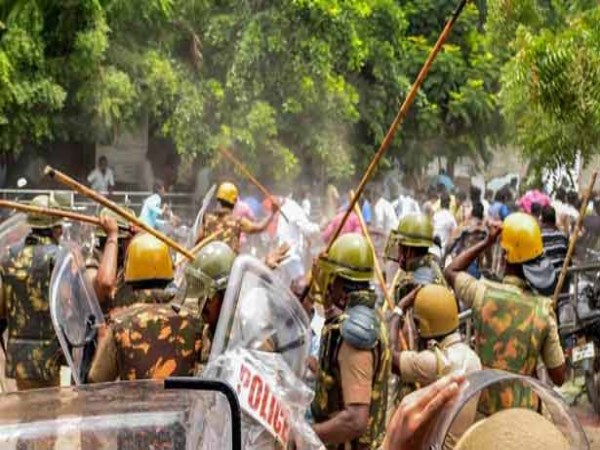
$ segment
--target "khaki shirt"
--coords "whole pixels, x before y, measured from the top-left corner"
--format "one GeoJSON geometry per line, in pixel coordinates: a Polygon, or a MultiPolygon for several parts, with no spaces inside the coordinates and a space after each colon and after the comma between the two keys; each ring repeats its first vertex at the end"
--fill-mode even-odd
{"type": "MultiPolygon", "coordinates": [[[[400,367],[401,379],[406,382],[418,383],[423,386],[431,384],[443,376],[455,372],[461,371],[468,373],[481,370],[482,366],[478,356],[468,345],[463,342],[458,331],[445,337],[440,343],[434,342],[429,349],[420,352],[410,351],[400,352],[400,367]]],[[[474,422],[477,410],[478,396],[465,406],[453,424],[444,448],[451,449],[462,435],[474,422]]]]}
{"type": "MultiPolygon", "coordinates": [[[[483,303],[488,286],[484,280],[478,280],[474,278],[466,272],[462,272],[457,275],[455,286],[455,291],[458,298],[467,306],[476,309],[481,308],[483,303]]],[[[547,368],[551,369],[559,367],[565,363],[565,359],[558,332],[558,326],[554,312],[551,311],[549,319],[550,329],[547,337],[542,345],[540,356],[547,368]]],[[[514,276],[505,276],[502,283],[506,285],[514,286],[517,293],[528,288],[525,282],[519,278],[514,276]]]]}
{"type": "Polygon", "coordinates": [[[338,360],[341,377],[342,392],[345,406],[354,404],[363,405],[370,405],[371,401],[371,395],[374,373],[373,354],[371,350],[361,350],[354,348],[345,342],[342,342],[338,355],[338,360]]]}

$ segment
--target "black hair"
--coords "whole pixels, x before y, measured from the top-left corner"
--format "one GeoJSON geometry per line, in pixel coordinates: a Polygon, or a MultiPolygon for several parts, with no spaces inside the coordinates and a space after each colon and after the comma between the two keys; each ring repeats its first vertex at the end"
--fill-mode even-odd
{"type": "Polygon", "coordinates": [[[156,193],[165,188],[165,186],[164,182],[160,179],[155,179],[153,185],[153,192],[156,193]]]}
{"type": "Polygon", "coordinates": [[[458,192],[456,196],[458,201],[464,202],[467,198],[467,196],[465,192],[461,191],[459,192],[458,192]]]}
{"type": "Polygon", "coordinates": [[[235,205],[225,200],[221,199],[217,199],[217,200],[219,204],[222,208],[233,209],[235,205]]]}
{"type": "Polygon", "coordinates": [[[103,155],[99,157],[98,162],[99,164],[103,162],[108,163],[107,157],[104,155],[103,155]]]}
{"type": "Polygon", "coordinates": [[[450,205],[450,196],[446,193],[444,192],[440,197],[440,204],[442,209],[448,209],[450,205]]]}
{"type": "Polygon", "coordinates": [[[469,195],[472,202],[476,203],[481,201],[481,189],[476,186],[471,186],[469,195]]]}
{"type": "Polygon", "coordinates": [[[542,209],[541,214],[541,219],[543,224],[556,225],[556,212],[553,206],[547,205],[542,209]]]}
{"type": "Polygon", "coordinates": [[[577,208],[579,207],[579,202],[580,204],[578,193],[575,191],[569,191],[567,195],[567,200],[569,204],[577,208]]]}
{"type": "Polygon", "coordinates": [[[497,202],[503,203],[507,201],[507,197],[506,192],[504,189],[501,189],[497,191],[494,197],[494,200],[497,202]]]}
{"type": "Polygon", "coordinates": [[[566,200],[566,195],[567,197],[566,190],[562,187],[558,187],[560,188],[557,188],[555,196],[556,196],[556,199],[564,203],[566,200]]]}
{"type": "Polygon", "coordinates": [[[531,205],[530,209],[531,215],[535,217],[535,218],[539,218],[542,212],[542,206],[541,204],[537,202],[533,202],[531,205]]]}
{"type": "Polygon", "coordinates": [[[477,202],[473,204],[472,212],[472,216],[477,218],[481,220],[483,220],[484,212],[484,208],[482,203],[481,202],[477,202]]]}

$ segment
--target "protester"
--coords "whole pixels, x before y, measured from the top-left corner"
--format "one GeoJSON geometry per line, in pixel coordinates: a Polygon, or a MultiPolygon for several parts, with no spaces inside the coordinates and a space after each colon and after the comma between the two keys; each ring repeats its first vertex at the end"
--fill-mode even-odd
{"type": "MultiPolygon", "coordinates": [[[[346,213],[346,209],[342,208],[337,214],[326,226],[321,234],[322,240],[326,243],[328,243],[337,229],[343,218],[346,213]]],[[[350,233],[355,233],[362,234],[362,230],[359,219],[355,212],[353,210],[344,224],[339,236],[350,233]]]]}
{"type": "Polygon", "coordinates": [[[143,222],[155,229],[162,229],[166,223],[166,216],[169,210],[168,204],[161,204],[166,194],[165,186],[162,180],[156,179],[153,186],[153,194],[145,199],[142,208],[139,218],[143,222]]]}
{"type": "Polygon", "coordinates": [[[98,166],[94,168],[87,178],[88,183],[90,183],[91,188],[98,192],[103,193],[112,192],[115,184],[113,171],[108,166],[108,161],[106,156],[101,156],[98,160],[98,166]]]}
{"type": "Polygon", "coordinates": [[[495,193],[494,202],[490,205],[488,213],[490,218],[493,220],[497,220],[502,221],[511,213],[507,205],[509,201],[509,192],[504,188],[495,193]]]}
{"type": "MultiPolygon", "coordinates": [[[[477,203],[472,207],[471,218],[464,225],[460,227],[448,249],[448,254],[454,258],[459,255],[468,248],[485,239],[487,232],[483,219],[484,217],[483,204],[477,203]]],[[[481,269],[483,265],[484,255],[480,255],[478,259],[472,262],[467,271],[472,276],[477,279],[481,278],[481,269]]]]}
{"type": "MultiPolygon", "coordinates": [[[[556,212],[552,206],[545,206],[541,213],[541,229],[545,255],[549,258],[555,268],[557,280],[564,263],[567,253],[569,242],[567,235],[560,230],[557,226],[556,219],[556,212]]],[[[568,282],[563,285],[563,292],[568,292],[569,288],[568,282]]]]}
{"type": "Polygon", "coordinates": [[[373,229],[377,231],[379,234],[387,237],[393,229],[397,228],[398,224],[398,218],[392,205],[383,195],[383,190],[382,186],[377,186],[373,192],[374,208],[373,207],[374,217],[371,224],[373,229]]]}
{"type": "Polygon", "coordinates": [[[457,227],[456,219],[450,210],[450,196],[445,192],[440,198],[440,210],[435,213],[433,217],[434,235],[440,238],[441,244],[442,255],[446,250],[448,244],[449,244],[451,235],[457,227]]]}
{"type": "Polygon", "coordinates": [[[397,199],[392,202],[392,206],[396,213],[398,220],[400,220],[404,217],[410,214],[417,214],[421,212],[420,206],[416,200],[410,195],[406,194],[407,195],[400,194],[397,199]]]}

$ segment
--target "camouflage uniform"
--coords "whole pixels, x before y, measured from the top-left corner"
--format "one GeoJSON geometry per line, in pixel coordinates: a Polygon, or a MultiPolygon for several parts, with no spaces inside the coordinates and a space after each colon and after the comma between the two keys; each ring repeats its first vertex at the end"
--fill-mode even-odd
{"type": "Polygon", "coordinates": [[[22,242],[9,248],[0,268],[3,285],[3,298],[8,324],[8,335],[6,369],[6,377],[17,378],[17,384],[31,388],[35,387],[54,386],[59,384],[60,367],[63,357],[51,320],[49,298],[49,287],[52,271],[55,264],[58,248],[56,241],[51,238],[31,234],[22,242]]]}
{"type": "MultiPolygon", "coordinates": [[[[536,294],[529,289],[523,280],[512,276],[505,277],[503,283],[497,283],[486,280],[477,281],[465,273],[459,273],[455,284],[458,297],[473,309],[473,321],[475,333],[475,349],[480,358],[484,368],[498,369],[529,376],[535,375],[538,358],[541,357],[546,366],[551,369],[564,365],[564,357],[558,335],[556,319],[553,312],[551,299],[536,294]]],[[[479,409],[483,413],[488,415],[505,408],[518,407],[538,408],[538,399],[529,388],[511,383],[490,388],[482,393],[479,409]]]]}
{"type": "Polygon", "coordinates": [[[413,279],[413,273],[418,269],[426,267],[431,269],[433,273],[433,283],[442,285],[447,287],[447,283],[436,257],[430,253],[425,256],[411,261],[407,265],[407,271],[400,269],[394,279],[393,284],[394,299],[396,306],[400,301],[401,299],[412,291],[417,286],[413,279]]]}
{"type": "Polygon", "coordinates": [[[214,212],[206,215],[203,227],[205,237],[206,237],[218,231],[223,231],[218,237],[219,240],[229,245],[229,246],[235,253],[239,253],[240,249],[240,238],[242,230],[241,219],[234,216],[232,210],[224,208],[219,208],[214,212]]]}
{"type": "Polygon", "coordinates": [[[101,343],[90,371],[90,379],[95,382],[102,381],[118,376],[122,380],[149,379],[161,379],[171,376],[193,376],[200,358],[202,325],[198,316],[182,309],[177,314],[170,304],[159,304],[137,303],[118,312],[113,316],[106,342],[101,343]]]}
{"type": "MultiPolygon", "coordinates": [[[[340,369],[338,358],[339,352],[343,339],[340,332],[342,324],[347,316],[343,314],[326,322],[322,332],[319,360],[319,370],[317,379],[315,396],[312,406],[312,413],[317,423],[330,419],[332,415],[344,409],[344,405],[340,369]]],[[[373,350],[374,372],[372,387],[368,430],[351,444],[353,449],[376,449],[382,444],[385,433],[386,421],[388,379],[391,371],[391,359],[386,328],[382,319],[378,341],[373,350]]],[[[360,304],[373,307],[376,298],[375,294],[369,291],[350,293],[348,307],[360,304]]],[[[342,445],[329,445],[327,449],[340,449],[346,447],[342,445]]]]}

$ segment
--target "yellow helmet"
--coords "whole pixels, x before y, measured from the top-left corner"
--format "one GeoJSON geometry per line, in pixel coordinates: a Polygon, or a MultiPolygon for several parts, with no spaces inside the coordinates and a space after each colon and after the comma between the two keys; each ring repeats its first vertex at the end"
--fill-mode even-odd
{"type": "Polygon", "coordinates": [[[142,233],[133,238],[128,248],[125,264],[125,281],[129,283],[146,282],[156,282],[156,286],[169,284],[168,283],[173,280],[173,267],[169,249],[167,245],[150,234],[142,233]]]}
{"type": "Polygon", "coordinates": [[[501,246],[506,252],[506,258],[508,263],[513,264],[521,264],[532,260],[542,255],[544,250],[541,232],[540,228],[536,220],[531,215],[523,213],[512,213],[504,221],[502,227],[501,242],[501,246]]]}
{"type": "Polygon", "coordinates": [[[219,187],[217,191],[217,195],[216,196],[218,200],[224,201],[232,205],[236,204],[238,197],[238,189],[233,183],[229,182],[223,182],[219,187]]]}
{"type": "MultiPolygon", "coordinates": [[[[34,229],[43,229],[56,227],[62,225],[62,218],[34,213],[29,213],[27,217],[27,223],[34,229]]],[[[32,199],[31,204],[33,206],[44,208],[59,209],[60,205],[51,197],[47,195],[38,195],[32,199]]]]}
{"type": "Polygon", "coordinates": [[[362,235],[354,233],[349,233],[340,237],[335,241],[327,255],[320,256],[315,267],[315,276],[318,286],[318,290],[321,294],[321,298],[327,294],[327,289],[336,277],[340,277],[348,280],[359,282],[368,282],[373,279],[374,261],[373,253],[367,241],[362,235]]]}
{"type": "Polygon", "coordinates": [[[418,320],[419,333],[422,338],[434,338],[444,336],[458,329],[459,323],[457,302],[453,293],[447,288],[443,286],[434,284],[429,284],[420,289],[416,296],[414,306],[414,315],[418,320]]]}

